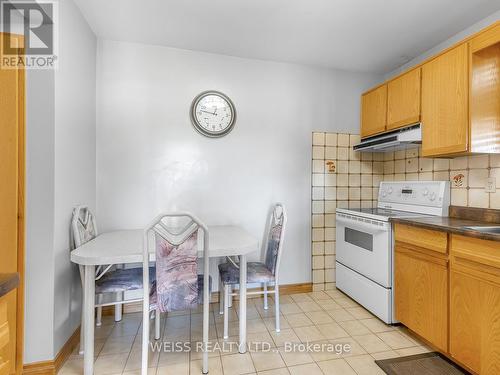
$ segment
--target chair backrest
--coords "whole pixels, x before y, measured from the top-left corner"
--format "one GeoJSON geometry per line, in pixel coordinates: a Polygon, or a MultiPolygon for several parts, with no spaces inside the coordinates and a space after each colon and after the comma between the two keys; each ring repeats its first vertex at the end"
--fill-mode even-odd
{"type": "Polygon", "coordinates": [[[284,206],[280,203],[276,203],[273,208],[270,217],[266,241],[265,263],[267,268],[272,272],[276,279],[277,279],[283,246],[283,242],[287,218],[284,206]]]}
{"type": "Polygon", "coordinates": [[[205,225],[190,213],[172,213],[158,216],[146,231],[145,238],[147,249],[151,248],[151,242],[154,237],[156,272],[156,280],[155,285],[157,306],[161,312],[165,312],[195,308],[198,304],[198,284],[197,263],[199,243],[198,236],[203,235],[203,247],[206,283],[208,287],[208,231],[205,225]],[[173,219],[189,220],[181,227],[174,223],[167,223],[173,219]]]}
{"type": "Polygon", "coordinates": [[[97,235],[97,228],[95,218],[87,206],[81,205],[74,208],[73,210],[71,228],[71,244],[73,248],[77,248],[96,237],[97,235]]]}

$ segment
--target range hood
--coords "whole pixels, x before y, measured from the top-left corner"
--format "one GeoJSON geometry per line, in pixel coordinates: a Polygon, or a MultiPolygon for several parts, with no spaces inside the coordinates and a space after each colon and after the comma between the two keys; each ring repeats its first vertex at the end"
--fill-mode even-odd
{"type": "Polygon", "coordinates": [[[368,152],[387,152],[418,147],[422,143],[421,127],[421,123],[414,125],[369,137],[363,138],[359,144],[353,146],[353,151],[368,152]]]}

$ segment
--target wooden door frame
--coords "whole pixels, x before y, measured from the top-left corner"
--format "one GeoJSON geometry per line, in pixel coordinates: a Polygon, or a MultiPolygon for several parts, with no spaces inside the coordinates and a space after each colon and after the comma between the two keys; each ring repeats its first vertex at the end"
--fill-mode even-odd
{"type": "MultiPolygon", "coordinates": [[[[18,120],[18,179],[17,188],[18,192],[17,233],[17,271],[19,274],[20,282],[17,291],[16,333],[16,357],[15,369],[17,375],[21,375],[23,371],[24,333],[24,306],[25,272],[25,142],[25,71],[24,67],[17,68],[18,76],[18,111],[19,115],[18,120]]],[[[24,46],[24,36],[10,33],[0,33],[0,41],[7,37],[18,39],[18,46],[24,46]]],[[[3,54],[3,46],[0,46],[0,58],[3,54]]],[[[21,48],[21,55],[24,56],[24,48],[21,48]]]]}

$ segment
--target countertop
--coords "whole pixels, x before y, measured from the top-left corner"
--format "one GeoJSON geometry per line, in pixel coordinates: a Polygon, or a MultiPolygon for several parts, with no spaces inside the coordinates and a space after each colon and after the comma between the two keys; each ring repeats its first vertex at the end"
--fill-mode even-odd
{"type": "Polygon", "coordinates": [[[451,217],[442,217],[435,216],[431,217],[409,218],[394,218],[390,220],[393,222],[429,229],[454,233],[486,240],[500,241],[500,234],[488,233],[481,232],[471,229],[462,228],[465,226],[495,226],[500,225],[500,223],[495,223],[451,217]]]}
{"type": "Polygon", "coordinates": [[[5,274],[0,273],[0,297],[2,297],[14,289],[19,285],[19,276],[17,273],[13,273],[5,274]]]}

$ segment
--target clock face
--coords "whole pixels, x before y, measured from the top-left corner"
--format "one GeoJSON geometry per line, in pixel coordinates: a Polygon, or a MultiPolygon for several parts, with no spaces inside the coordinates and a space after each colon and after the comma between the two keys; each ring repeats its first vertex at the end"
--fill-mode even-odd
{"type": "Polygon", "coordinates": [[[207,91],[197,96],[192,103],[191,112],[191,119],[196,130],[205,136],[214,137],[220,137],[225,135],[231,131],[234,125],[236,117],[236,114],[234,106],[230,99],[225,95],[219,92],[213,91],[207,91]]]}

